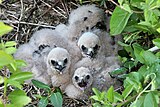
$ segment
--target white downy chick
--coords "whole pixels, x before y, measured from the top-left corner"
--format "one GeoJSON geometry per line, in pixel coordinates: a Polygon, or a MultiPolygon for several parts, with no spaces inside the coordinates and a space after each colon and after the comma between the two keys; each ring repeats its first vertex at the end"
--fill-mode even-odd
{"type": "Polygon", "coordinates": [[[68,32],[69,32],[68,37],[71,41],[76,41],[76,39],[78,39],[81,35],[81,34],[85,32],[96,28],[99,29],[107,30],[106,26],[106,22],[107,18],[105,15],[104,11],[103,10],[99,8],[94,5],[83,5],[72,11],[69,17],[68,32]]]}
{"type": "Polygon", "coordinates": [[[70,45],[67,44],[69,44],[67,40],[65,40],[67,39],[59,35],[59,33],[54,30],[45,28],[46,29],[42,29],[35,32],[32,36],[29,42],[29,44],[41,51],[48,51],[50,49],[57,47],[62,47],[66,49],[68,49],[70,45]]]}
{"type": "Polygon", "coordinates": [[[122,84],[121,83],[120,81],[115,78],[112,78],[109,73],[113,71],[114,70],[115,70],[120,67],[120,65],[118,61],[117,57],[110,56],[112,57],[107,57],[106,60],[105,64],[106,62],[106,64],[102,70],[100,71],[102,72],[97,73],[94,75],[94,79],[92,87],[95,87],[100,90],[102,91],[106,90],[105,91],[109,89],[111,87],[109,86],[114,86],[114,89],[116,89],[120,88],[122,84]]]}
{"type": "Polygon", "coordinates": [[[92,58],[96,57],[101,46],[100,40],[98,36],[91,32],[87,32],[85,33],[79,38],[78,43],[78,47],[79,47],[81,51],[83,56],[86,57],[92,58]]]}
{"type": "Polygon", "coordinates": [[[15,54],[13,55],[15,59],[17,59],[24,60],[27,64],[28,65],[24,67],[23,66],[22,71],[31,71],[31,67],[32,68],[34,64],[33,57],[33,52],[35,51],[34,48],[35,47],[33,47],[27,43],[26,44],[20,45],[17,50],[15,54]]]}
{"type": "Polygon", "coordinates": [[[65,92],[68,97],[78,99],[86,99],[88,97],[87,94],[91,87],[93,80],[93,78],[91,72],[88,68],[84,67],[81,67],[76,69],[72,78],[72,80],[70,84],[66,87],[65,92]]]}
{"type": "MultiPolygon", "coordinates": [[[[36,50],[35,51],[34,46],[33,48],[30,44],[26,43],[27,44],[20,45],[17,50],[15,54],[14,53],[14,57],[17,59],[20,59],[26,61],[27,65],[27,66],[22,68],[22,71],[29,71],[33,73],[33,78],[31,79],[35,79],[47,84],[50,84],[50,80],[46,70],[46,64],[42,64],[42,60],[41,62],[42,57],[36,57],[39,55],[35,55],[34,54],[36,50]]],[[[29,80],[25,82],[29,83],[32,81],[29,80]]]]}
{"type": "Polygon", "coordinates": [[[70,74],[70,70],[71,60],[70,55],[66,49],[58,47],[54,48],[49,52],[49,53],[47,57],[46,64],[47,62],[47,71],[48,73],[51,77],[52,85],[56,87],[60,87],[62,91],[63,89],[64,91],[64,89],[69,82],[70,74]]]}

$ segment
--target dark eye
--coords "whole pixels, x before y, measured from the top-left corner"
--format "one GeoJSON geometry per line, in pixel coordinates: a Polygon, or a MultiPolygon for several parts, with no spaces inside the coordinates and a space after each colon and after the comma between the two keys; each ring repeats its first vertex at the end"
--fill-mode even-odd
{"type": "Polygon", "coordinates": [[[90,79],[90,75],[88,75],[87,74],[86,79],[90,79]]]}
{"type": "Polygon", "coordinates": [[[68,61],[67,58],[64,60],[64,64],[67,64],[68,61]]]}
{"type": "Polygon", "coordinates": [[[83,51],[87,49],[83,44],[81,47],[81,48],[83,51]]]}
{"type": "Polygon", "coordinates": [[[78,81],[79,77],[77,76],[75,76],[75,80],[78,81]]]}
{"type": "Polygon", "coordinates": [[[86,21],[88,18],[89,17],[84,17],[84,21],[86,21]]]}
{"type": "Polygon", "coordinates": [[[97,45],[92,49],[97,50],[99,49],[99,46],[97,45]]]}
{"type": "Polygon", "coordinates": [[[53,60],[51,60],[51,64],[54,66],[58,65],[57,64],[57,62],[53,60]]]}

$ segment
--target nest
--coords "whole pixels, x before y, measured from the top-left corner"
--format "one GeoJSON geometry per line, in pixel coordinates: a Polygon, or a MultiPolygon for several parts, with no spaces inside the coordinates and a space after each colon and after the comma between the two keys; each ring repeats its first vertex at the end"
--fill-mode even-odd
{"type": "MultiPolygon", "coordinates": [[[[63,23],[67,23],[68,17],[71,11],[79,6],[79,1],[73,0],[3,0],[3,2],[0,6],[0,21],[1,21],[13,27],[13,30],[9,33],[5,35],[0,38],[4,41],[15,41],[19,44],[17,46],[28,42],[32,34],[36,31],[42,28],[49,28],[54,29],[58,24],[63,23]]],[[[35,94],[42,94],[43,92],[44,91],[33,86],[26,84],[24,84],[24,89],[27,94],[28,95],[32,98],[32,102],[26,107],[32,107],[30,106],[36,107],[38,102],[38,100],[32,95],[35,94]]],[[[82,101],[74,99],[71,99],[66,96],[63,96],[63,106],[66,107],[86,107],[91,106],[91,105],[90,101],[82,101]]],[[[106,5],[102,7],[104,8],[111,8],[112,11],[113,9],[113,3],[112,6],[109,2],[108,7],[106,5]]],[[[3,87],[1,87],[0,90],[0,95],[2,99],[3,97],[3,87]]],[[[5,72],[1,72],[0,76],[1,75],[5,76],[8,74],[5,72]]],[[[85,1],[85,4],[93,3],[91,1],[85,1]]],[[[13,90],[13,88],[12,87],[8,87],[9,92],[13,90]]]]}

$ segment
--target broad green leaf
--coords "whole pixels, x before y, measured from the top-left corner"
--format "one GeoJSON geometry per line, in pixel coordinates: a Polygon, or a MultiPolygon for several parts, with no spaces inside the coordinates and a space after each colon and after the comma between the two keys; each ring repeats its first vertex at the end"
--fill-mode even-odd
{"type": "Polygon", "coordinates": [[[16,81],[21,83],[24,82],[24,81],[29,79],[33,77],[33,74],[30,72],[17,72],[19,73],[12,74],[8,80],[11,81],[16,81]]]}
{"type": "Polygon", "coordinates": [[[114,102],[114,92],[113,94],[114,90],[112,85],[108,90],[107,93],[107,98],[109,102],[114,102]]]}
{"type": "Polygon", "coordinates": [[[55,107],[62,107],[62,103],[63,103],[62,95],[58,92],[54,93],[52,93],[50,98],[51,102],[51,104],[55,107]]]}
{"type": "Polygon", "coordinates": [[[6,25],[2,22],[0,22],[0,36],[4,36],[2,35],[6,34],[12,30],[13,28],[7,25],[6,25]]]}
{"type": "Polygon", "coordinates": [[[99,98],[100,98],[101,93],[98,89],[94,88],[92,88],[93,91],[95,95],[99,98]]]}
{"type": "Polygon", "coordinates": [[[155,99],[151,92],[150,92],[145,96],[144,103],[144,107],[158,107],[158,105],[155,101],[155,99]]]}
{"type": "Polygon", "coordinates": [[[132,11],[129,6],[128,4],[123,4],[123,8],[130,13],[132,13],[132,11]]]}
{"type": "Polygon", "coordinates": [[[93,104],[93,107],[102,107],[101,104],[100,104],[97,102],[93,104]]]}
{"type": "Polygon", "coordinates": [[[157,46],[159,49],[160,47],[160,38],[157,38],[153,40],[153,44],[157,46]]]}
{"type": "Polygon", "coordinates": [[[48,98],[46,97],[42,97],[38,103],[38,107],[46,107],[48,104],[48,98]]]}
{"type": "Polygon", "coordinates": [[[148,51],[142,51],[142,56],[145,61],[145,64],[150,64],[154,63],[157,59],[157,58],[152,52],[148,51]]]}
{"type": "Polygon", "coordinates": [[[5,47],[9,47],[16,46],[18,44],[14,41],[9,41],[5,43],[5,47]]]}
{"type": "Polygon", "coordinates": [[[118,0],[118,2],[121,6],[124,0],[118,0]]]}
{"type": "Polygon", "coordinates": [[[26,105],[31,102],[31,99],[27,96],[26,95],[24,91],[22,90],[16,90],[12,92],[8,95],[8,99],[12,102],[10,103],[13,104],[17,107],[21,107],[20,106],[22,107],[26,105]]]}
{"type": "Polygon", "coordinates": [[[115,99],[122,102],[123,100],[123,96],[118,93],[119,92],[114,92],[114,95],[115,99]]]}
{"type": "Polygon", "coordinates": [[[5,52],[8,54],[12,54],[16,52],[17,49],[13,47],[8,47],[10,48],[5,48],[5,52]]]}
{"type": "Polygon", "coordinates": [[[23,60],[15,60],[15,61],[17,68],[25,67],[27,65],[25,61],[23,60]]]}
{"type": "Polygon", "coordinates": [[[0,66],[4,66],[9,64],[13,62],[14,61],[13,57],[5,52],[0,50],[0,66]]]}
{"type": "Polygon", "coordinates": [[[129,86],[125,87],[125,89],[122,93],[122,94],[125,100],[127,98],[130,93],[131,93],[133,89],[133,85],[127,85],[129,86]]]}
{"type": "Polygon", "coordinates": [[[111,29],[110,34],[113,35],[117,35],[121,33],[125,27],[129,19],[132,14],[133,13],[130,13],[118,7],[117,6],[113,12],[112,17],[111,15],[110,26],[110,31],[111,29]]]}
{"type": "Polygon", "coordinates": [[[145,62],[143,56],[140,55],[141,51],[143,51],[143,50],[139,45],[135,44],[133,44],[134,52],[135,55],[137,60],[141,62],[142,63],[144,63],[145,62]]]}
{"type": "Polygon", "coordinates": [[[12,80],[8,80],[8,84],[9,84],[16,87],[20,89],[22,88],[22,86],[19,82],[12,80]]]}
{"type": "Polygon", "coordinates": [[[36,80],[32,79],[32,83],[37,87],[43,89],[45,89],[49,92],[51,92],[51,89],[48,85],[36,80]]]}
{"type": "Polygon", "coordinates": [[[156,29],[159,34],[160,32],[160,27],[156,29]]]}
{"type": "Polygon", "coordinates": [[[98,96],[94,95],[90,97],[92,99],[96,101],[99,101],[100,98],[98,96]]]}

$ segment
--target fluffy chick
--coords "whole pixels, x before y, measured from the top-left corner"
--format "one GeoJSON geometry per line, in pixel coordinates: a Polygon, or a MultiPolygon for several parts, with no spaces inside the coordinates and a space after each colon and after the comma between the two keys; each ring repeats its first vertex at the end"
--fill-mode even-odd
{"type": "MultiPolygon", "coordinates": [[[[26,61],[27,65],[28,66],[23,67],[22,70],[23,71],[29,71],[33,73],[33,79],[35,79],[47,84],[50,84],[51,83],[49,77],[49,76],[46,71],[46,64],[41,64],[43,63],[42,59],[44,58],[42,57],[40,57],[37,55],[34,54],[38,54],[34,52],[36,51],[30,44],[26,43],[27,44],[20,45],[15,54],[14,55],[15,58],[17,59],[21,59],[25,61],[26,61]]],[[[25,82],[29,83],[32,81],[29,80],[25,82]]]]}
{"type": "Polygon", "coordinates": [[[34,64],[33,52],[36,51],[33,49],[35,48],[30,45],[31,44],[25,43],[27,44],[20,45],[17,50],[15,54],[13,55],[15,59],[20,59],[26,61],[27,65],[28,66],[23,67],[22,70],[23,71],[30,71],[34,64]]]}
{"type": "Polygon", "coordinates": [[[70,76],[70,68],[71,60],[70,55],[66,49],[58,47],[54,48],[49,52],[49,53],[47,57],[47,71],[48,73],[51,77],[52,85],[56,87],[60,87],[63,91],[64,89],[68,83],[70,76]]]}
{"type": "Polygon", "coordinates": [[[72,80],[70,84],[66,87],[65,92],[66,93],[68,97],[72,98],[81,99],[86,99],[87,97],[86,93],[90,88],[92,84],[93,80],[93,78],[91,72],[88,68],[82,67],[76,69],[72,78],[72,80]]]}
{"type": "Polygon", "coordinates": [[[110,58],[108,60],[108,64],[101,72],[96,74],[95,76],[94,74],[94,79],[92,87],[95,87],[101,91],[107,90],[111,87],[109,86],[113,86],[115,90],[116,89],[117,89],[121,87],[122,83],[118,80],[116,78],[112,78],[110,75],[110,71],[111,72],[116,69],[120,67],[119,64],[116,63],[118,62],[112,61],[116,59],[110,58]],[[110,59],[111,61],[111,62],[109,61],[110,59]]]}
{"type": "Polygon", "coordinates": [[[59,33],[54,30],[45,28],[46,29],[42,29],[35,32],[32,36],[29,42],[30,45],[41,51],[45,49],[46,48],[48,49],[46,49],[47,51],[50,46],[50,50],[51,49],[57,46],[59,47],[63,47],[67,49],[69,45],[68,44],[67,40],[63,37],[58,34],[59,33]]]}
{"type": "Polygon", "coordinates": [[[82,54],[84,57],[88,57],[92,58],[96,57],[97,54],[100,48],[100,46],[101,46],[99,37],[93,33],[89,32],[84,33],[79,39],[78,42],[78,46],[81,50],[82,54]]]}
{"type": "Polygon", "coordinates": [[[106,90],[112,85],[117,86],[115,85],[119,86],[121,86],[116,84],[119,84],[119,81],[115,79],[110,77],[109,72],[110,72],[120,67],[120,64],[117,58],[118,57],[113,56],[107,57],[101,56],[96,57],[98,58],[91,59],[87,57],[84,58],[75,64],[74,69],[81,67],[81,66],[86,67],[92,70],[92,72],[91,72],[93,76],[94,80],[93,81],[93,87],[97,87],[100,90],[104,90],[102,89],[106,90]]]}
{"type": "Polygon", "coordinates": [[[97,29],[101,29],[106,30],[106,21],[107,17],[106,17],[104,12],[103,10],[99,8],[94,5],[84,5],[72,11],[70,15],[69,16],[69,22],[68,27],[69,33],[68,38],[73,41],[77,41],[75,40],[80,37],[82,33],[86,32],[87,31],[91,30],[95,28],[97,29]]]}

